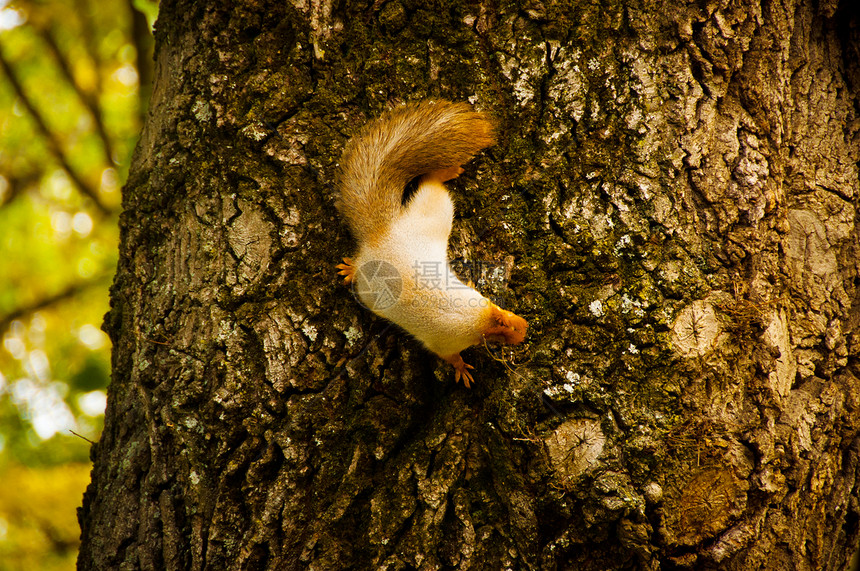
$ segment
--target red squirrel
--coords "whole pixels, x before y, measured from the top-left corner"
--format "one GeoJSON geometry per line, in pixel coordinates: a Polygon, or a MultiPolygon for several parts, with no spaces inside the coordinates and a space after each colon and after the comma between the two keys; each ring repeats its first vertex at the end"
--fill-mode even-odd
{"type": "Polygon", "coordinates": [[[345,147],[340,163],[338,208],[358,243],[358,253],[337,266],[346,284],[352,284],[361,303],[376,314],[397,324],[455,368],[455,383],[462,379],[467,389],[474,380],[459,352],[484,340],[518,344],[525,339],[527,324],[523,318],[499,307],[457,278],[448,263],[447,246],[454,214],[454,206],[444,183],[463,172],[462,165],[478,152],[494,143],[493,124],[487,116],[474,110],[467,104],[439,100],[408,104],[390,110],[364,127],[345,147]],[[418,178],[417,190],[404,201],[404,193],[407,183],[418,178]],[[434,273],[434,279],[421,279],[422,268],[434,273]]]}

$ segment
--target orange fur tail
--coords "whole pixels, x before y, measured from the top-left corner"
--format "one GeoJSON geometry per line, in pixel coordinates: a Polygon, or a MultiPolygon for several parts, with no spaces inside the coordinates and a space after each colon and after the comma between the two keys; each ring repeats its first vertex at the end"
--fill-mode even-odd
{"type": "Polygon", "coordinates": [[[487,116],[474,110],[467,104],[440,100],[408,104],[388,111],[360,131],[345,147],[340,163],[338,207],[358,242],[365,243],[372,236],[384,231],[400,212],[404,188],[413,178],[431,173],[443,173],[455,176],[456,169],[481,150],[494,143],[493,124],[487,116]]]}

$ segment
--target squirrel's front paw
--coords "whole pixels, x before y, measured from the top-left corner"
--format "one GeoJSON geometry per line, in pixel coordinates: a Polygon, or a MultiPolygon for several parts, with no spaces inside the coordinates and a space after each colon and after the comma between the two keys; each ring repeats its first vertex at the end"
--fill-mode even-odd
{"type": "Polygon", "coordinates": [[[347,285],[351,284],[355,277],[356,271],[356,267],[354,261],[348,257],[344,257],[343,260],[344,263],[339,264],[335,267],[339,270],[338,274],[344,276],[344,283],[347,285]]]}
{"type": "Polygon", "coordinates": [[[453,366],[455,370],[455,382],[458,382],[462,379],[466,388],[470,388],[470,383],[474,383],[474,379],[467,369],[475,369],[470,365],[466,364],[463,360],[460,354],[453,355],[442,358],[453,366]]]}

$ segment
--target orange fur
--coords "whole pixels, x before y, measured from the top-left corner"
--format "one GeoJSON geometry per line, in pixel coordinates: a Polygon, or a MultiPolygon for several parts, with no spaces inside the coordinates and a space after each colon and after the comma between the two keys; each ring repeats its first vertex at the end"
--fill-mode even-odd
{"type": "Polygon", "coordinates": [[[462,380],[467,389],[474,381],[470,366],[463,361],[459,351],[487,340],[515,344],[524,341],[527,325],[524,319],[495,305],[471,287],[460,282],[448,265],[447,246],[454,213],[453,203],[444,183],[462,174],[462,165],[476,153],[493,142],[493,125],[485,115],[475,112],[466,104],[437,101],[407,105],[390,111],[368,125],[346,146],[341,162],[339,207],[358,243],[359,253],[353,258],[346,258],[337,267],[346,284],[353,284],[363,304],[377,314],[397,324],[454,367],[456,383],[462,380]],[[416,177],[421,177],[416,191],[405,205],[402,201],[405,184],[416,177]],[[418,272],[427,268],[439,275],[423,276],[418,272]],[[358,271],[368,262],[375,271],[358,271]]]}

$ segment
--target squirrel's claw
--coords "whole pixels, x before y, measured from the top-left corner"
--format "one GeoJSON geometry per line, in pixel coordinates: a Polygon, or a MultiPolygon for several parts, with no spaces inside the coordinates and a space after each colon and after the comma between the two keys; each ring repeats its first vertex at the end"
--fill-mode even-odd
{"type": "Polygon", "coordinates": [[[470,383],[474,383],[474,379],[467,369],[475,369],[470,365],[463,363],[464,367],[457,369],[455,367],[455,383],[458,382],[462,378],[464,385],[467,389],[470,388],[470,383]]]}
{"type": "Polygon", "coordinates": [[[351,284],[355,277],[356,271],[356,267],[354,261],[348,257],[344,257],[343,260],[344,263],[338,265],[335,267],[339,270],[338,274],[344,277],[344,283],[347,285],[351,284]]]}
{"type": "Polygon", "coordinates": [[[474,383],[474,379],[468,370],[475,368],[464,362],[460,354],[450,355],[442,358],[453,366],[455,370],[455,383],[458,382],[462,379],[465,387],[470,389],[470,383],[474,383]]]}

